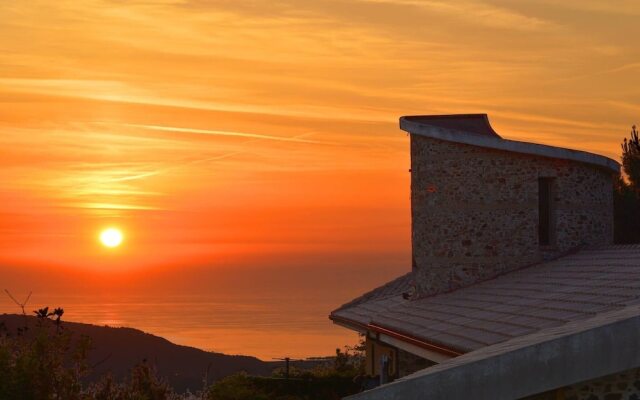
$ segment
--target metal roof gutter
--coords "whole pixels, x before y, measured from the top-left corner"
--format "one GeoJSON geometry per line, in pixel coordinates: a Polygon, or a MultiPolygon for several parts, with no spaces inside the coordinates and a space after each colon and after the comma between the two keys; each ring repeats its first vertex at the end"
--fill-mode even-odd
{"type": "Polygon", "coordinates": [[[342,317],[337,316],[332,314],[328,317],[335,323],[360,332],[365,331],[370,331],[386,335],[393,338],[432,352],[440,354],[447,357],[456,357],[465,353],[459,350],[446,347],[442,345],[416,338],[407,334],[386,328],[376,324],[365,324],[342,317]]]}
{"type": "Polygon", "coordinates": [[[426,341],[415,338],[406,334],[391,330],[375,324],[368,324],[369,329],[377,333],[381,333],[416,346],[428,350],[450,357],[456,357],[465,353],[463,352],[449,348],[426,341]]]}

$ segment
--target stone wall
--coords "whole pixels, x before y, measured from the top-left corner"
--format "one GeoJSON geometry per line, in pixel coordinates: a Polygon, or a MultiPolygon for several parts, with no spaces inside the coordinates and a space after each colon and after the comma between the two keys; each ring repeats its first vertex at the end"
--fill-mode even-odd
{"type": "Polygon", "coordinates": [[[640,369],[633,369],[621,373],[607,376],[580,383],[552,391],[528,397],[520,400],[640,400],[640,369]]]}
{"type": "Polygon", "coordinates": [[[413,258],[417,295],[422,296],[450,290],[555,256],[583,245],[612,244],[613,233],[612,173],[602,168],[577,162],[509,152],[450,142],[413,134],[411,138],[411,181],[413,258]],[[552,208],[554,212],[555,234],[554,242],[549,246],[540,246],[538,242],[538,181],[540,177],[554,178],[552,208]]]}
{"type": "Polygon", "coordinates": [[[621,373],[607,376],[567,387],[562,390],[564,400],[640,400],[640,369],[634,369],[621,373]]]}

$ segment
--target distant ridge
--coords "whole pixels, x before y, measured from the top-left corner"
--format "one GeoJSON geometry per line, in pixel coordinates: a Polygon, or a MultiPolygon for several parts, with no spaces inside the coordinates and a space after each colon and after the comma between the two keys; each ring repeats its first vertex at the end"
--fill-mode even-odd
{"type": "MultiPolygon", "coordinates": [[[[158,374],[165,379],[179,392],[200,390],[203,386],[203,379],[208,370],[208,383],[225,376],[242,371],[256,375],[268,375],[274,367],[273,363],[264,362],[255,357],[224,354],[204,351],[196,348],[174,344],[163,338],[132,328],[119,328],[71,322],[63,322],[64,329],[73,333],[74,337],[85,335],[92,339],[92,349],[89,355],[89,365],[97,364],[88,380],[94,380],[109,372],[118,380],[128,377],[131,368],[136,364],[146,360],[157,368],[158,374]]],[[[24,316],[15,314],[0,314],[0,323],[4,322],[10,332],[16,332],[17,328],[24,325],[24,316]]],[[[29,327],[35,327],[36,318],[28,316],[29,327]]]]}

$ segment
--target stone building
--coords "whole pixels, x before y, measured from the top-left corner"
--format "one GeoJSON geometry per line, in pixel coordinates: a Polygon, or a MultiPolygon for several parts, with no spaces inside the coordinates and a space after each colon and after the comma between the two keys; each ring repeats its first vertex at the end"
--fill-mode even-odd
{"type": "Polygon", "coordinates": [[[619,173],[619,164],[605,157],[575,150],[503,139],[491,128],[486,115],[402,116],[399,126],[410,134],[411,162],[411,202],[413,263],[411,272],[344,305],[330,314],[332,321],[366,335],[367,373],[392,382],[353,397],[365,399],[520,399],[640,399],[640,301],[640,246],[613,246],[613,177],[619,173]]]}

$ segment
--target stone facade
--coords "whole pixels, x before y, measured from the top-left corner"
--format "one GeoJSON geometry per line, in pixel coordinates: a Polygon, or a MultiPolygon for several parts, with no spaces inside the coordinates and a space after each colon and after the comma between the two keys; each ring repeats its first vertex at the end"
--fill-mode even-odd
{"type": "Polygon", "coordinates": [[[411,187],[413,266],[417,293],[419,297],[452,290],[512,270],[555,257],[582,246],[611,244],[613,239],[613,225],[612,172],[602,167],[580,162],[505,151],[458,143],[411,134],[411,187]],[[548,245],[540,246],[538,232],[538,202],[539,178],[551,178],[552,242],[548,245]]]}
{"type": "Polygon", "coordinates": [[[640,400],[640,369],[634,369],[617,374],[611,375],[570,386],[562,389],[564,400],[640,400]]]}
{"type": "Polygon", "coordinates": [[[599,378],[569,386],[556,390],[528,397],[520,400],[640,400],[640,369],[633,369],[624,372],[599,378]]]}

